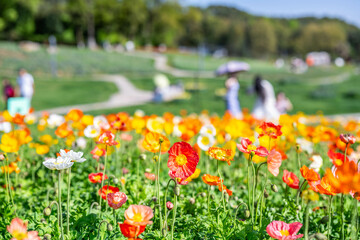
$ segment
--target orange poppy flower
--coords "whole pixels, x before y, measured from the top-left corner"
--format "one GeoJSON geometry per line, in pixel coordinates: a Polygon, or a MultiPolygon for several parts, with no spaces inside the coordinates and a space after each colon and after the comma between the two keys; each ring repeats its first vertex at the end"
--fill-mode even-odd
{"type": "Polygon", "coordinates": [[[358,166],[355,162],[351,161],[345,161],[342,165],[336,168],[332,171],[329,169],[326,170],[326,175],[324,176],[327,176],[330,184],[341,193],[347,194],[351,191],[355,192],[359,192],[360,190],[360,175],[358,166]]]}
{"type": "Polygon", "coordinates": [[[199,161],[199,157],[197,153],[189,143],[183,142],[177,142],[172,146],[168,152],[169,154],[168,162],[168,166],[171,172],[171,175],[175,177],[175,178],[179,178],[184,180],[186,179],[194,173],[196,169],[196,167],[199,161]]]}
{"type": "Polygon", "coordinates": [[[56,136],[58,136],[60,138],[65,138],[73,134],[73,132],[68,126],[66,122],[62,124],[57,128],[55,132],[56,136]]]}
{"type": "Polygon", "coordinates": [[[320,176],[317,172],[312,169],[310,169],[306,166],[304,165],[300,170],[301,174],[305,180],[306,179],[308,181],[316,181],[320,180],[320,176]]]}
{"type": "Polygon", "coordinates": [[[23,125],[24,123],[24,121],[25,115],[22,115],[18,113],[17,112],[13,118],[12,117],[12,121],[14,124],[23,125]]]}
{"type": "Polygon", "coordinates": [[[77,109],[73,109],[69,111],[65,117],[66,120],[68,121],[72,121],[76,122],[80,121],[83,116],[83,112],[81,110],[77,109]]]}
{"type": "Polygon", "coordinates": [[[221,184],[218,185],[219,191],[225,190],[229,196],[232,196],[233,192],[226,187],[225,185],[221,184]]]}
{"type": "Polygon", "coordinates": [[[153,132],[148,132],[145,136],[145,137],[142,143],[142,147],[151,152],[155,153],[159,152],[160,146],[160,139],[164,140],[163,141],[161,144],[161,152],[164,153],[170,148],[170,142],[167,137],[161,134],[153,132]]]}
{"type": "Polygon", "coordinates": [[[284,169],[283,174],[282,180],[291,188],[295,189],[299,189],[299,180],[297,176],[293,173],[286,170],[285,171],[284,169]]]}
{"type": "Polygon", "coordinates": [[[222,181],[223,183],[223,180],[220,180],[220,177],[211,175],[209,174],[204,174],[202,177],[203,182],[209,185],[214,186],[221,184],[222,181]]]}
{"type": "Polygon", "coordinates": [[[155,181],[156,177],[156,175],[152,173],[145,172],[144,174],[146,178],[152,181],[155,181]]]}
{"type": "Polygon", "coordinates": [[[217,147],[210,147],[208,151],[208,153],[211,157],[221,161],[225,161],[229,164],[227,165],[231,165],[231,162],[229,161],[233,161],[232,154],[232,150],[230,149],[221,148],[217,147]]]}
{"type": "Polygon", "coordinates": [[[123,222],[134,226],[145,226],[148,224],[152,224],[152,221],[149,220],[154,217],[153,216],[153,212],[152,208],[147,206],[141,205],[130,205],[128,209],[126,210],[125,211],[124,215],[126,220],[123,222]]]}
{"type": "MultiPolygon", "coordinates": [[[[103,175],[103,173],[99,172],[101,173],[90,173],[88,176],[88,177],[90,181],[90,182],[95,183],[101,183],[103,175]]],[[[104,180],[108,179],[108,177],[106,174],[103,179],[104,180]]]]}
{"type": "Polygon", "coordinates": [[[106,185],[104,186],[100,189],[99,188],[98,194],[102,196],[100,197],[105,200],[106,200],[106,198],[107,194],[112,193],[119,192],[119,188],[111,186],[106,185]]]}
{"type": "Polygon", "coordinates": [[[321,180],[319,184],[315,186],[320,194],[330,195],[334,195],[333,196],[339,193],[339,191],[331,185],[331,184],[328,177],[326,176],[324,176],[321,180]]]}
{"type": "Polygon", "coordinates": [[[134,239],[133,238],[137,239],[139,238],[135,238],[145,231],[146,225],[144,226],[135,226],[130,224],[124,223],[118,223],[122,234],[126,237],[130,239],[130,238],[134,239]]]}
{"type": "Polygon", "coordinates": [[[275,139],[280,136],[282,135],[281,128],[283,126],[277,125],[273,124],[275,123],[269,122],[264,122],[258,127],[260,128],[259,137],[259,138],[264,136],[268,136],[271,138],[275,139]]]}

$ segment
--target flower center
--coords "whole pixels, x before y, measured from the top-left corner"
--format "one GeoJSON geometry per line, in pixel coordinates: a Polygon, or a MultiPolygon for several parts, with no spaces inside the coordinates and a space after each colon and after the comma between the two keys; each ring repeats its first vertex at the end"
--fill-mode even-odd
{"type": "Polygon", "coordinates": [[[176,161],[177,165],[182,166],[186,164],[187,162],[187,157],[183,154],[181,154],[176,157],[176,161]]]}
{"type": "Polygon", "coordinates": [[[215,154],[217,158],[217,159],[221,159],[225,157],[225,153],[224,155],[223,151],[219,150],[218,149],[215,153],[215,154]]]}
{"type": "Polygon", "coordinates": [[[202,137],[201,142],[202,144],[207,145],[210,143],[209,138],[205,136],[206,137],[202,137]]]}
{"type": "Polygon", "coordinates": [[[143,219],[141,213],[136,213],[133,218],[133,221],[136,222],[142,222],[143,219]]]}
{"type": "Polygon", "coordinates": [[[289,184],[293,184],[294,180],[290,177],[288,177],[289,184]]]}
{"type": "Polygon", "coordinates": [[[257,149],[256,146],[252,145],[249,145],[248,148],[249,151],[255,151],[257,149]]]}
{"type": "Polygon", "coordinates": [[[290,234],[288,230],[280,230],[281,235],[284,236],[289,236],[290,234]]]}
{"type": "Polygon", "coordinates": [[[28,237],[27,233],[16,231],[18,230],[14,230],[12,234],[14,238],[18,240],[22,240],[28,237]]]}
{"type": "Polygon", "coordinates": [[[335,165],[340,166],[344,165],[343,164],[343,161],[339,159],[336,159],[335,161],[335,165]]]}
{"type": "Polygon", "coordinates": [[[100,175],[94,176],[93,180],[94,179],[96,181],[101,181],[101,176],[100,175]]]}

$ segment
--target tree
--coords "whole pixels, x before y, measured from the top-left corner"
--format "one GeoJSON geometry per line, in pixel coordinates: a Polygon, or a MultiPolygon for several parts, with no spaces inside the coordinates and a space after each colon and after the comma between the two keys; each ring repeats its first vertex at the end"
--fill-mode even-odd
{"type": "Polygon", "coordinates": [[[262,18],[263,19],[258,19],[253,22],[250,24],[249,33],[250,44],[251,50],[253,55],[258,57],[260,56],[264,56],[275,53],[276,51],[277,41],[274,29],[269,20],[262,18]]]}

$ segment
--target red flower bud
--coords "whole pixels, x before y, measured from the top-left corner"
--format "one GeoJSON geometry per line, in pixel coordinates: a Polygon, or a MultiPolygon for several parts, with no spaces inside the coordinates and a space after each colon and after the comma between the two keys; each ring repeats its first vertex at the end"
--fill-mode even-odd
{"type": "Polygon", "coordinates": [[[166,208],[167,206],[168,210],[172,210],[174,206],[173,203],[172,204],[169,200],[166,204],[166,208]]]}

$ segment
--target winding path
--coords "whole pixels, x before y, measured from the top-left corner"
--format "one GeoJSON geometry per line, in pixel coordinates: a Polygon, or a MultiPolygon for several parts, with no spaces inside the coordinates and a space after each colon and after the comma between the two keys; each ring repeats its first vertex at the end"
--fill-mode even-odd
{"type": "Polygon", "coordinates": [[[114,83],[118,89],[118,92],[110,96],[109,100],[103,102],[75,105],[46,109],[45,109],[35,113],[39,115],[41,111],[46,111],[50,113],[65,114],[70,110],[75,108],[84,111],[90,111],[97,110],[110,109],[129,106],[140,105],[151,101],[153,97],[153,93],[150,91],[146,91],[137,89],[127,78],[121,75],[96,75],[95,78],[97,80],[114,83]]]}

